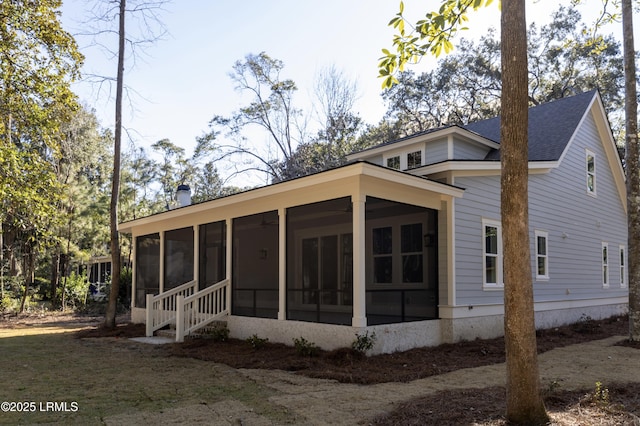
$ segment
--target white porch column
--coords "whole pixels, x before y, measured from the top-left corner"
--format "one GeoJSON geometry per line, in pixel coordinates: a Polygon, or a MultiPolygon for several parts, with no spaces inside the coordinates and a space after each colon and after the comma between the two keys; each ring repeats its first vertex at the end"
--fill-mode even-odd
{"type": "Polygon", "coordinates": [[[133,309],[136,305],[136,292],[137,282],[136,278],[138,265],[137,258],[137,241],[138,235],[132,235],[131,260],[132,258],[131,267],[131,281],[132,279],[131,288],[131,297],[130,308],[133,309]]]}
{"type": "Polygon", "coordinates": [[[279,226],[279,240],[278,244],[279,274],[279,292],[278,290],[279,299],[278,320],[286,320],[286,208],[278,208],[279,226]]]}
{"type": "Polygon", "coordinates": [[[165,231],[161,231],[159,234],[160,238],[159,257],[159,292],[160,294],[164,292],[165,258],[165,231]]]}
{"type": "Polygon", "coordinates": [[[283,321],[287,319],[287,209],[281,206],[278,210],[278,320],[283,321]]]}
{"type": "Polygon", "coordinates": [[[232,304],[231,290],[233,286],[232,277],[232,260],[233,226],[232,228],[233,222],[231,218],[227,218],[225,223],[226,229],[226,255],[225,276],[229,281],[229,285],[228,290],[226,296],[226,306],[229,313],[231,313],[231,302],[232,304]]]}
{"type": "Polygon", "coordinates": [[[367,327],[366,310],[366,292],[365,275],[366,271],[365,260],[365,203],[366,197],[363,193],[352,196],[353,210],[353,308],[352,327],[367,327]]]}
{"type": "Polygon", "coordinates": [[[199,253],[199,226],[194,224],[193,229],[193,255],[194,259],[193,270],[193,279],[197,281],[198,285],[196,289],[197,292],[200,288],[201,283],[199,283],[199,263],[200,265],[199,258],[200,258],[199,253]]]}

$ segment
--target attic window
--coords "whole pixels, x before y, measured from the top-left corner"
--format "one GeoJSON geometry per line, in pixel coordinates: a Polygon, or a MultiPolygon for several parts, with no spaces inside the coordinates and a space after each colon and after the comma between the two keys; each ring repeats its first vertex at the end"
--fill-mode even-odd
{"type": "Polygon", "coordinates": [[[596,196],[596,158],[594,153],[587,150],[586,153],[586,170],[587,186],[587,190],[588,194],[596,196]]]}
{"type": "Polygon", "coordinates": [[[407,169],[412,169],[418,167],[422,165],[421,158],[421,151],[414,151],[416,152],[411,152],[407,154],[407,169]]]}
{"type": "Polygon", "coordinates": [[[386,163],[387,163],[387,167],[390,168],[398,170],[400,169],[400,156],[395,156],[393,157],[387,158],[386,163]]]}

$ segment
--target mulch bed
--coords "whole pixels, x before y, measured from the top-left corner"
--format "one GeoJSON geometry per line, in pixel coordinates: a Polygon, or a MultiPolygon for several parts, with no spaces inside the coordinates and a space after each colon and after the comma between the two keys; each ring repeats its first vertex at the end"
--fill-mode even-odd
{"type": "MultiPolygon", "coordinates": [[[[263,369],[277,369],[296,372],[312,378],[331,379],[346,383],[370,384],[388,382],[405,382],[453,371],[462,368],[469,368],[505,362],[504,338],[469,341],[366,357],[349,348],[327,351],[318,350],[316,356],[300,356],[293,346],[267,342],[257,349],[244,340],[230,339],[223,342],[204,337],[167,346],[167,355],[188,357],[225,364],[234,368],[263,369]]],[[[587,318],[572,325],[537,331],[537,343],[539,354],[555,348],[613,336],[628,334],[628,318],[624,316],[597,321],[587,318]]],[[[146,329],[140,324],[119,324],[116,329],[108,330],[101,327],[89,328],[78,332],[77,337],[143,337],[146,329]]]]}
{"type": "MultiPolygon", "coordinates": [[[[481,389],[446,390],[398,404],[392,412],[377,417],[367,423],[371,425],[386,425],[421,426],[425,424],[444,426],[472,425],[493,426],[503,426],[508,424],[505,419],[506,403],[506,391],[504,387],[489,387],[481,389]]],[[[594,391],[553,391],[544,396],[545,407],[552,419],[552,425],[578,425],[582,426],[609,425],[636,425],[640,422],[637,416],[640,411],[640,383],[607,386],[609,401],[604,401],[594,396],[594,391]]]]}

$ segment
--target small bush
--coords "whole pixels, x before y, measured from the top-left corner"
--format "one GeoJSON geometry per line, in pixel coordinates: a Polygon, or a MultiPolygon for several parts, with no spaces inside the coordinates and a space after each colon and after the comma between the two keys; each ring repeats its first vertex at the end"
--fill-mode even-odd
{"type": "Polygon", "coordinates": [[[583,314],[580,318],[573,326],[574,331],[583,334],[594,334],[598,332],[600,327],[599,323],[591,317],[583,314]]]}
{"type": "Polygon", "coordinates": [[[222,323],[223,324],[218,324],[211,329],[207,334],[209,338],[216,342],[224,342],[228,341],[230,332],[226,324],[222,323]]]}
{"type": "Polygon", "coordinates": [[[293,340],[296,352],[300,356],[308,357],[312,357],[317,355],[319,351],[319,347],[312,342],[307,341],[303,336],[299,338],[294,338],[293,340]]]}
{"type": "Polygon", "coordinates": [[[15,311],[17,306],[17,301],[11,298],[8,293],[5,293],[4,297],[0,300],[0,313],[5,313],[15,311]]]}
{"type": "Polygon", "coordinates": [[[257,350],[265,346],[269,339],[267,338],[260,338],[255,334],[245,340],[254,350],[257,350]]]}
{"type": "Polygon", "coordinates": [[[367,330],[364,334],[356,334],[356,339],[352,343],[351,348],[356,351],[363,354],[372,349],[374,345],[376,340],[376,335],[374,331],[370,336],[367,330]]]}
{"type": "Polygon", "coordinates": [[[609,389],[600,382],[599,381],[595,383],[595,388],[594,392],[591,397],[591,401],[597,405],[603,407],[609,406],[610,400],[609,389]]]}

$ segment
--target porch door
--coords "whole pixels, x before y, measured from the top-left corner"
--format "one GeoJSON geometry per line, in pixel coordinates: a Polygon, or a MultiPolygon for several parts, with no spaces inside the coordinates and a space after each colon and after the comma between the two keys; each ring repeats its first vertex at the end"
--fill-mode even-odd
{"type": "Polygon", "coordinates": [[[303,289],[302,304],[339,305],[352,304],[352,280],[353,276],[352,267],[353,262],[352,245],[353,238],[351,233],[346,233],[306,238],[302,239],[302,264],[301,268],[303,289]]]}

